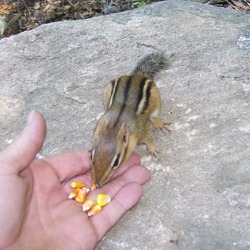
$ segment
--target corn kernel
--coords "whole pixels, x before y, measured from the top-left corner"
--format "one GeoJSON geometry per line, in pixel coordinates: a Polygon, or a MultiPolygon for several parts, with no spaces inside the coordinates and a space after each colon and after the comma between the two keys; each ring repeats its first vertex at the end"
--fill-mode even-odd
{"type": "Polygon", "coordinates": [[[104,206],[111,202],[111,197],[107,194],[99,194],[97,197],[97,204],[101,206],[104,206]]]}
{"type": "Polygon", "coordinates": [[[88,194],[90,191],[91,190],[87,187],[82,188],[85,189],[85,190],[88,194]]]}
{"type": "Polygon", "coordinates": [[[96,189],[96,185],[97,184],[93,183],[91,185],[91,191],[94,191],[96,189]]]}
{"type": "Polygon", "coordinates": [[[80,203],[83,203],[85,201],[87,194],[87,192],[85,188],[81,189],[80,188],[75,198],[76,201],[80,203]]]}
{"type": "Polygon", "coordinates": [[[82,209],[84,210],[82,211],[87,211],[91,209],[95,204],[94,200],[89,198],[87,198],[83,204],[82,209]]]}
{"type": "Polygon", "coordinates": [[[80,189],[78,188],[76,189],[75,189],[69,194],[68,198],[71,199],[75,198],[77,195],[80,189]]]}
{"type": "Polygon", "coordinates": [[[86,186],[87,185],[83,182],[77,181],[72,181],[70,184],[71,188],[82,188],[86,186]]]}
{"type": "Polygon", "coordinates": [[[88,216],[92,216],[95,215],[101,211],[102,207],[101,206],[97,204],[98,205],[94,205],[88,212],[88,216]]]}

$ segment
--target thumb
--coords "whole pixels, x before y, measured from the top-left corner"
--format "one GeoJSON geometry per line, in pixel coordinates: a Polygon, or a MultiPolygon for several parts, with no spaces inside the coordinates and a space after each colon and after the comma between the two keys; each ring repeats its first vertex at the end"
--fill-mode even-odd
{"type": "Polygon", "coordinates": [[[40,113],[33,111],[29,114],[27,121],[26,126],[23,130],[14,140],[4,151],[0,152],[0,173],[7,174],[16,174],[21,171],[29,165],[35,157],[41,148],[43,144],[45,138],[46,132],[46,126],[44,118],[40,113]]]}

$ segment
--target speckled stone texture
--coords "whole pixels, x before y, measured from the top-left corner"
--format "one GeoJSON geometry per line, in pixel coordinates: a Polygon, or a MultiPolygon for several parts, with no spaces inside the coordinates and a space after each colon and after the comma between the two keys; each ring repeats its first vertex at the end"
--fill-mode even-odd
{"type": "Polygon", "coordinates": [[[45,145],[37,157],[44,157],[60,152],[91,147],[93,129],[104,110],[102,103],[102,89],[110,80],[122,75],[130,73],[137,61],[146,54],[160,49],[168,55],[175,53],[170,68],[161,72],[156,78],[163,100],[162,118],[170,123],[171,133],[154,137],[161,159],[157,161],[146,155],[144,146],[139,146],[136,151],[142,158],[143,163],[152,171],[152,180],[144,186],[144,197],[105,237],[98,245],[96,249],[171,249],[192,250],[199,249],[250,250],[250,73],[250,16],[241,12],[185,1],[172,0],[153,4],[136,10],[79,21],[67,21],[45,25],[30,31],[0,41],[0,82],[1,86],[0,99],[0,148],[3,149],[23,127],[28,113],[34,109],[43,113],[46,117],[48,130],[45,145]]]}

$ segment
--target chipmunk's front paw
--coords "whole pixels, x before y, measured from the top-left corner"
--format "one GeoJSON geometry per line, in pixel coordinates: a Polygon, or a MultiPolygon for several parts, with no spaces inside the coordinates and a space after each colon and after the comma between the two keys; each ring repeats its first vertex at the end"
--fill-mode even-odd
{"type": "Polygon", "coordinates": [[[159,160],[159,153],[160,155],[159,150],[158,152],[155,148],[154,150],[148,150],[148,154],[149,154],[158,160],[159,160]]]}
{"type": "Polygon", "coordinates": [[[154,144],[151,138],[146,138],[148,139],[144,140],[144,142],[146,145],[148,154],[149,154],[157,159],[159,159],[159,153],[155,148],[154,144]]]}
{"type": "Polygon", "coordinates": [[[160,129],[165,135],[165,133],[167,130],[170,134],[171,132],[171,131],[169,127],[171,124],[172,123],[163,123],[163,125],[160,129]]]}
{"type": "Polygon", "coordinates": [[[153,125],[157,130],[157,134],[159,130],[163,132],[165,135],[166,133],[166,131],[171,132],[171,131],[168,126],[172,124],[170,123],[163,123],[160,119],[152,117],[150,117],[150,119],[153,125]]]}

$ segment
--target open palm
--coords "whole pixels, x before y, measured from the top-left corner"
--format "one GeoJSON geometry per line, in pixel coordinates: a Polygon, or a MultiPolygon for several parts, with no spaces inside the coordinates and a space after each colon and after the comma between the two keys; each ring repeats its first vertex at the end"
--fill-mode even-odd
{"type": "Polygon", "coordinates": [[[108,205],[98,214],[92,217],[88,217],[82,210],[81,204],[68,199],[68,195],[71,191],[69,183],[61,184],[64,181],[72,178],[83,181],[90,185],[91,181],[89,153],[86,151],[80,151],[63,154],[40,160],[33,160],[35,156],[42,146],[45,137],[46,129],[44,118],[38,113],[32,113],[29,117],[29,121],[26,127],[23,131],[13,142],[8,148],[0,153],[0,189],[1,193],[0,198],[0,224],[1,228],[0,239],[0,248],[25,249],[93,249],[97,243],[105,234],[119,219],[124,213],[137,203],[142,194],[141,184],[149,180],[150,175],[147,169],[140,165],[140,161],[138,157],[134,155],[116,175],[111,182],[101,188],[94,191],[90,195],[95,197],[97,193],[108,193],[112,198],[112,202],[108,205]]]}

